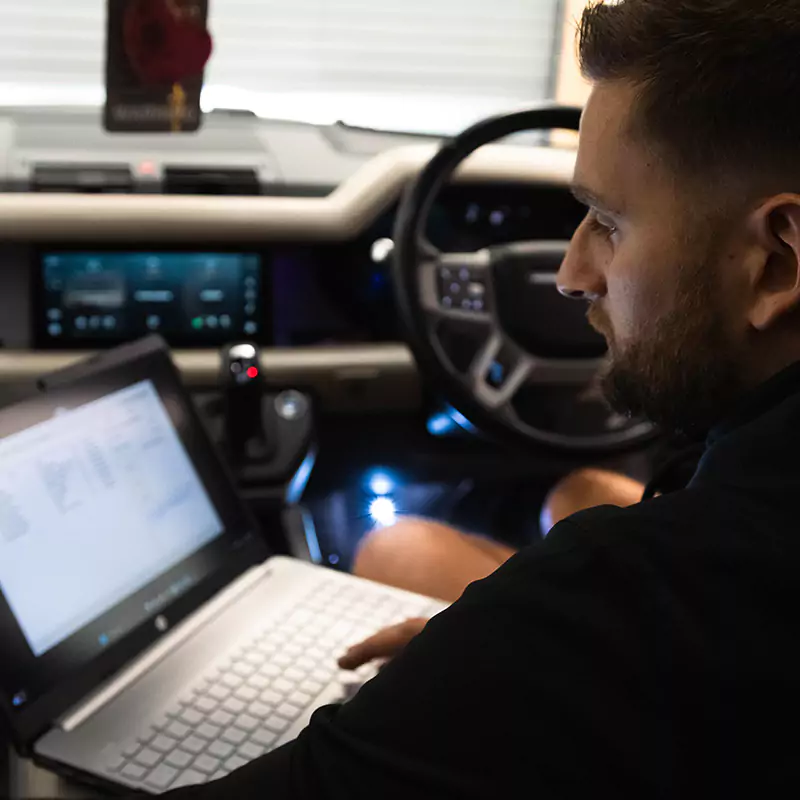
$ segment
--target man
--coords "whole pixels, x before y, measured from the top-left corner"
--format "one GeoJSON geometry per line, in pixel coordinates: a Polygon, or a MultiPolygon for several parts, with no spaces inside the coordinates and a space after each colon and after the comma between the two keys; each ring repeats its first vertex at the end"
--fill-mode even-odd
{"type": "Polygon", "coordinates": [[[183,791],[187,797],[343,798],[668,797],[772,797],[796,781],[797,718],[800,713],[800,542],[796,505],[800,484],[800,8],[796,0],[624,0],[614,5],[593,5],[583,16],[579,48],[584,70],[595,86],[584,115],[574,191],[590,208],[558,276],[563,293],[590,301],[590,319],[609,340],[610,359],[604,385],[613,404],[709,441],[708,449],[687,489],[623,509],[604,507],[583,512],[558,524],[545,541],[521,552],[432,621],[348,705],[321,709],[297,740],[215,784],[183,791]]]}

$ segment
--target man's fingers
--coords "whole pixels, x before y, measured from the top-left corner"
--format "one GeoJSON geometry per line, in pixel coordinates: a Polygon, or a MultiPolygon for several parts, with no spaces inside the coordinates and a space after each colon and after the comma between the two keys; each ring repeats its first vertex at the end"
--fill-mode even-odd
{"type": "Polygon", "coordinates": [[[385,659],[393,657],[407,645],[427,624],[428,619],[416,618],[381,630],[364,641],[353,646],[339,659],[339,666],[343,669],[351,670],[377,659],[385,659]]]}

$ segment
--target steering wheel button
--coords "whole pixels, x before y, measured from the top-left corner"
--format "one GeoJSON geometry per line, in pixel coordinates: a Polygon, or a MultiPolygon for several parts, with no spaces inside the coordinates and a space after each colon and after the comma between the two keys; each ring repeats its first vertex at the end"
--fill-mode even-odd
{"type": "Polygon", "coordinates": [[[482,312],[484,309],[484,301],[481,299],[475,299],[472,305],[473,311],[478,312],[482,312]]]}
{"type": "Polygon", "coordinates": [[[481,298],[485,295],[486,289],[485,284],[478,282],[470,282],[467,287],[467,292],[471,297],[476,298],[481,298]]]}
{"type": "Polygon", "coordinates": [[[459,279],[464,282],[470,281],[471,276],[470,272],[468,268],[465,267],[460,269],[459,274],[459,279]]]}
{"type": "Polygon", "coordinates": [[[466,299],[461,302],[461,308],[466,311],[470,311],[469,312],[473,311],[473,306],[472,301],[468,300],[470,299],[466,299]]]}
{"type": "Polygon", "coordinates": [[[453,294],[458,294],[460,293],[462,288],[461,284],[455,282],[450,285],[450,293],[453,294]]]}
{"type": "Polygon", "coordinates": [[[442,306],[448,309],[452,307],[453,303],[452,297],[446,296],[442,298],[442,306]]]}
{"type": "Polygon", "coordinates": [[[446,267],[441,267],[439,274],[442,280],[447,281],[451,279],[452,275],[450,269],[446,267]]]}

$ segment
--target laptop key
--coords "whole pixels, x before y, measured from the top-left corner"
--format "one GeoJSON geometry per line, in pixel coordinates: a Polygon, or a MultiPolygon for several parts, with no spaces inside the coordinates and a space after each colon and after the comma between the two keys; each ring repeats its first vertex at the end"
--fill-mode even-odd
{"type": "Polygon", "coordinates": [[[208,721],[216,725],[224,727],[229,726],[235,717],[235,715],[221,709],[219,709],[208,717],[208,721]]]}
{"type": "Polygon", "coordinates": [[[291,703],[300,707],[303,708],[309,705],[312,701],[313,697],[301,691],[296,691],[288,696],[287,700],[291,703]]]}
{"type": "Polygon", "coordinates": [[[284,653],[280,653],[271,658],[272,663],[282,667],[290,666],[294,663],[292,658],[288,655],[284,653]]]}
{"type": "Polygon", "coordinates": [[[294,720],[298,718],[302,712],[302,709],[295,706],[289,703],[284,703],[276,709],[276,713],[289,720],[294,720]]]}
{"type": "Polygon", "coordinates": [[[195,708],[204,713],[211,713],[217,708],[219,704],[217,700],[207,696],[199,696],[195,702],[195,708]]]}
{"type": "Polygon", "coordinates": [[[143,765],[143,766],[152,768],[161,760],[162,756],[157,752],[148,748],[145,748],[136,755],[134,760],[139,764],[143,765]]]}
{"type": "Polygon", "coordinates": [[[204,754],[197,757],[192,766],[194,769],[209,775],[213,774],[222,765],[219,759],[212,757],[207,754],[204,754]]]}
{"type": "Polygon", "coordinates": [[[210,777],[210,781],[215,781],[225,777],[230,773],[224,769],[220,769],[210,777]]]}
{"type": "Polygon", "coordinates": [[[136,741],[131,740],[123,746],[123,748],[121,751],[122,755],[128,758],[131,758],[137,754],[141,748],[141,745],[136,741]]]}
{"type": "Polygon", "coordinates": [[[260,757],[265,752],[264,748],[250,741],[248,741],[238,749],[238,754],[243,757],[249,760],[253,760],[260,757]]]}
{"type": "Polygon", "coordinates": [[[232,689],[238,688],[243,682],[243,678],[233,673],[227,673],[220,678],[220,684],[224,686],[228,687],[232,689]]]}
{"type": "Polygon", "coordinates": [[[255,743],[268,749],[278,738],[277,734],[263,728],[256,731],[251,735],[250,740],[255,743]]]}
{"type": "Polygon", "coordinates": [[[253,701],[248,708],[248,713],[257,718],[264,718],[273,712],[273,707],[265,704],[259,701],[253,701]]]}
{"type": "Polygon", "coordinates": [[[183,769],[191,763],[193,759],[192,755],[182,750],[176,750],[169,754],[165,759],[165,763],[166,763],[179,769],[183,769]]]}
{"type": "Polygon", "coordinates": [[[207,749],[207,753],[219,759],[225,759],[231,756],[235,750],[234,746],[221,740],[219,740],[212,743],[207,749]]]}
{"type": "Polygon", "coordinates": [[[283,694],[289,693],[295,690],[295,683],[285,679],[286,678],[280,678],[273,681],[272,687],[275,691],[285,693],[283,694]]]}
{"type": "Polygon", "coordinates": [[[221,735],[221,739],[235,745],[239,745],[247,739],[247,733],[241,729],[230,727],[221,735]]]}
{"type": "Polygon", "coordinates": [[[198,754],[204,750],[207,744],[205,740],[199,738],[193,735],[188,738],[181,744],[181,748],[190,753],[198,754]]]}
{"type": "Polygon", "coordinates": [[[179,776],[177,780],[173,783],[172,788],[175,789],[182,787],[205,783],[208,778],[206,775],[197,771],[192,769],[188,769],[179,776]]]}
{"type": "Polygon", "coordinates": [[[240,714],[234,722],[234,726],[244,731],[249,732],[256,730],[259,726],[259,721],[248,714],[240,714]]]}
{"type": "Polygon", "coordinates": [[[277,677],[282,674],[282,670],[277,666],[271,663],[267,663],[262,666],[259,671],[263,675],[269,678],[277,677]]]}
{"type": "Polygon", "coordinates": [[[251,702],[257,698],[259,694],[258,690],[249,686],[242,686],[234,691],[234,696],[238,699],[247,702],[251,702]]]}
{"type": "Polygon", "coordinates": [[[190,727],[178,721],[172,721],[169,726],[167,726],[164,732],[169,735],[179,740],[183,740],[190,732],[190,727]]]}
{"type": "Polygon", "coordinates": [[[149,727],[142,730],[137,738],[140,744],[147,744],[158,735],[158,731],[151,727],[149,727]]]}
{"type": "Polygon", "coordinates": [[[150,723],[151,727],[158,731],[162,730],[169,726],[172,720],[164,714],[158,714],[150,723]]]}
{"type": "Polygon", "coordinates": [[[192,727],[196,726],[204,720],[205,716],[194,708],[184,708],[181,714],[178,718],[178,720],[192,727]]]}
{"type": "Polygon", "coordinates": [[[323,685],[313,680],[307,680],[300,684],[300,690],[307,693],[313,697],[315,697],[324,689],[323,685]]]}
{"type": "Polygon", "coordinates": [[[114,756],[107,761],[106,765],[106,769],[113,772],[120,770],[126,763],[126,759],[122,756],[114,756]]]}
{"type": "Polygon", "coordinates": [[[225,762],[224,767],[230,771],[234,771],[245,765],[249,762],[237,755],[234,755],[225,762]]]}
{"type": "Polygon", "coordinates": [[[245,709],[246,705],[243,701],[241,701],[233,697],[231,697],[222,703],[222,707],[224,710],[233,714],[239,714],[245,709]]]}
{"type": "Polygon", "coordinates": [[[243,678],[248,678],[256,671],[255,667],[244,662],[238,662],[232,666],[231,672],[243,678]]]}
{"type": "Polygon", "coordinates": [[[290,725],[290,721],[279,716],[273,716],[265,720],[263,724],[265,728],[276,733],[282,733],[286,731],[290,725]]]}
{"type": "Polygon", "coordinates": [[[160,764],[157,768],[152,771],[146,778],[145,783],[158,789],[164,789],[168,788],[178,775],[178,770],[164,764],[160,764]]]}
{"type": "Polygon", "coordinates": [[[260,694],[260,699],[263,703],[274,706],[278,705],[283,702],[283,696],[272,689],[268,689],[260,694]]]}
{"type": "Polygon", "coordinates": [[[303,681],[306,677],[306,672],[299,669],[295,666],[292,666],[287,668],[284,672],[284,678],[291,681],[296,682],[303,681]]]}
{"type": "Polygon", "coordinates": [[[216,684],[208,689],[208,696],[216,700],[221,701],[225,700],[231,694],[231,689],[223,684],[216,684]]]}
{"type": "Polygon", "coordinates": [[[160,734],[152,740],[149,747],[158,752],[164,754],[172,752],[176,748],[178,744],[177,740],[164,734],[160,734]]]}
{"type": "Polygon", "coordinates": [[[216,740],[219,736],[222,729],[218,726],[206,722],[195,729],[195,734],[200,737],[210,740],[216,740]]]}
{"type": "Polygon", "coordinates": [[[247,680],[248,685],[258,690],[262,690],[267,688],[271,682],[267,678],[260,674],[255,674],[247,680]]]}
{"type": "Polygon", "coordinates": [[[134,780],[141,780],[147,773],[147,769],[132,763],[128,763],[122,770],[120,774],[125,777],[134,780]]]}

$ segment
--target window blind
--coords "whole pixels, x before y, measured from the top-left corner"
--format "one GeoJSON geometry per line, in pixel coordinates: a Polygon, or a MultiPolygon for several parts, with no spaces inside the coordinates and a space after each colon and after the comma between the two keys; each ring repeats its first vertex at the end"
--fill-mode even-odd
{"type": "MultiPolygon", "coordinates": [[[[207,70],[204,107],[247,107],[266,117],[307,119],[318,123],[342,120],[352,124],[413,130],[455,130],[482,116],[540,100],[552,94],[557,51],[561,40],[561,0],[256,0],[210,0],[209,24],[216,46],[207,70]]],[[[103,101],[104,42],[106,5],[100,0],[0,0],[0,104],[94,105],[103,101]]]]}

